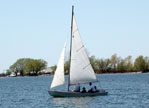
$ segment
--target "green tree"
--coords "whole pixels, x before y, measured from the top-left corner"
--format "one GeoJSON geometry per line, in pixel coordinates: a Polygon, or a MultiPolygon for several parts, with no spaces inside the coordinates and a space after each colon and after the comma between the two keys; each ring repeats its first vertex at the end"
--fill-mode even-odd
{"type": "Polygon", "coordinates": [[[126,70],[126,64],[125,60],[121,59],[120,59],[118,64],[117,65],[117,71],[120,72],[125,72],[126,70]]]}
{"type": "Polygon", "coordinates": [[[99,72],[98,67],[96,63],[96,59],[95,56],[90,56],[92,57],[89,57],[90,62],[92,67],[93,67],[93,69],[97,74],[98,70],[99,72]]]}
{"type": "Polygon", "coordinates": [[[11,64],[9,71],[10,69],[10,72],[14,73],[17,77],[19,70],[19,68],[16,61],[12,66],[11,64]]]}
{"type": "Polygon", "coordinates": [[[33,63],[35,74],[36,75],[38,75],[38,72],[46,68],[47,66],[47,62],[43,60],[39,59],[40,60],[34,60],[34,65],[33,63]]]}
{"type": "Polygon", "coordinates": [[[99,70],[96,72],[100,73],[104,72],[104,60],[102,59],[97,59],[96,61],[95,59],[96,69],[97,70],[99,70]]]}
{"type": "Polygon", "coordinates": [[[110,60],[108,59],[98,59],[95,61],[98,71],[102,73],[104,72],[108,72],[110,69],[110,60]]]}
{"type": "Polygon", "coordinates": [[[20,58],[22,59],[18,59],[13,65],[11,65],[9,70],[12,72],[14,72],[16,75],[17,76],[19,72],[21,76],[24,76],[25,72],[25,68],[26,62],[28,59],[29,58],[20,58]]]}
{"type": "Polygon", "coordinates": [[[25,69],[26,75],[30,75],[29,76],[33,74],[34,70],[34,65],[33,67],[34,61],[34,59],[28,59],[26,62],[25,69]]]}
{"type": "Polygon", "coordinates": [[[126,68],[125,66],[127,72],[131,72],[134,71],[133,68],[132,56],[129,56],[124,59],[124,60],[126,64],[126,68]]]}
{"type": "Polygon", "coordinates": [[[134,67],[135,71],[140,71],[144,72],[146,69],[146,62],[143,56],[140,56],[136,58],[134,63],[134,67]]]}
{"type": "Polygon", "coordinates": [[[34,59],[26,58],[20,58],[22,59],[18,59],[14,64],[10,66],[9,70],[10,72],[14,72],[16,75],[17,76],[19,72],[21,76],[28,75],[26,74],[31,75],[32,72],[34,75],[37,75],[39,71],[40,71],[45,68],[46,68],[47,64],[47,62],[43,60],[39,59],[38,60],[34,59]]]}
{"type": "Polygon", "coordinates": [[[116,70],[118,62],[118,58],[116,54],[115,54],[113,55],[112,55],[110,60],[111,64],[111,70],[114,72],[116,72],[116,70]]]}
{"type": "Polygon", "coordinates": [[[31,74],[34,75],[38,75],[38,72],[46,68],[47,66],[47,62],[41,59],[36,60],[34,59],[29,59],[27,62],[25,67],[26,71],[26,73],[27,71],[30,76],[31,74]]]}
{"type": "Polygon", "coordinates": [[[144,58],[146,63],[145,70],[147,72],[149,72],[149,57],[146,57],[144,58]]]}

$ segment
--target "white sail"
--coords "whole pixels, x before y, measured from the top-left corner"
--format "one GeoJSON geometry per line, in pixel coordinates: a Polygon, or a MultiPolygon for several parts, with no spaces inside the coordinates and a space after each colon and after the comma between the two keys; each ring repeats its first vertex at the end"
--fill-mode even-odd
{"type": "Polygon", "coordinates": [[[53,80],[51,86],[51,88],[65,84],[64,71],[64,63],[65,55],[66,45],[66,41],[63,49],[58,63],[57,68],[55,72],[53,80]]]}
{"type": "Polygon", "coordinates": [[[73,23],[72,30],[72,41],[71,58],[70,75],[70,84],[84,83],[93,82],[97,81],[97,79],[89,60],[87,54],[85,50],[85,48],[81,40],[78,28],[76,22],[74,15],[73,17],[73,21],[72,25],[73,23]]]}

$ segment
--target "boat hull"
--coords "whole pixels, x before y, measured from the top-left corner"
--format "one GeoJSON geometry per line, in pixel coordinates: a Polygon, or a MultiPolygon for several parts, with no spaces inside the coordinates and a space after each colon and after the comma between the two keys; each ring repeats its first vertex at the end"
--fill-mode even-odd
{"type": "Polygon", "coordinates": [[[51,96],[56,97],[80,97],[93,96],[103,96],[108,94],[108,92],[102,91],[94,93],[82,93],[78,92],[66,91],[60,91],[50,90],[48,91],[51,96]]]}

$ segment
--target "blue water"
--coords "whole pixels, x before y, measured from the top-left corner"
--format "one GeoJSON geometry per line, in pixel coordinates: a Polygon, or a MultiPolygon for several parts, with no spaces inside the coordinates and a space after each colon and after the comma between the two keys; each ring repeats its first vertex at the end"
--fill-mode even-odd
{"type": "Polygon", "coordinates": [[[55,98],[51,97],[48,93],[49,86],[51,82],[53,76],[31,77],[14,77],[0,78],[0,108],[149,108],[149,75],[148,73],[146,74],[107,74],[97,75],[98,78],[100,82],[97,86],[109,92],[109,95],[105,96],[88,97],[74,98],[55,98]]]}

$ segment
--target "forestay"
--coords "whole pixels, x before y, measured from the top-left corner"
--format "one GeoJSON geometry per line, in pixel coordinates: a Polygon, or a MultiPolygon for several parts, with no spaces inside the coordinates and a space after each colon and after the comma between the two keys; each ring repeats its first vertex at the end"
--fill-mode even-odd
{"type": "Polygon", "coordinates": [[[91,82],[95,82],[97,80],[96,77],[95,72],[94,72],[92,67],[89,61],[87,54],[85,50],[85,48],[81,40],[78,28],[76,22],[74,15],[73,15],[72,36],[72,41],[71,58],[70,75],[70,84],[85,83],[91,82]]]}
{"type": "Polygon", "coordinates": [[[55,72],[53,80],[51,86],[51,88],[65,84],[64,71],[64,63],[65,55],[66,45],[66,41],[63,49],[58,63],[57,68],[55,72]]]}

